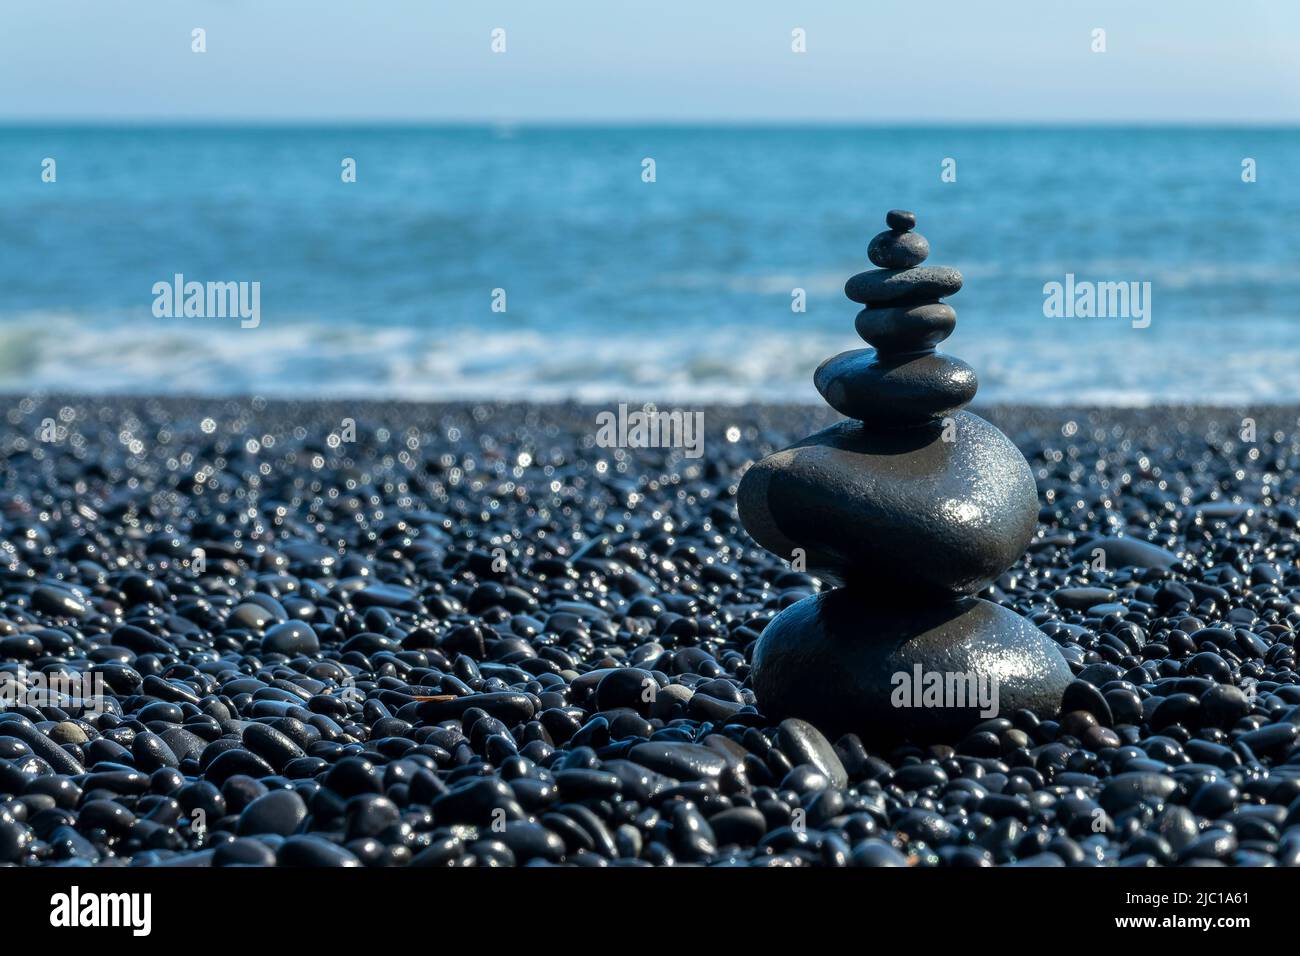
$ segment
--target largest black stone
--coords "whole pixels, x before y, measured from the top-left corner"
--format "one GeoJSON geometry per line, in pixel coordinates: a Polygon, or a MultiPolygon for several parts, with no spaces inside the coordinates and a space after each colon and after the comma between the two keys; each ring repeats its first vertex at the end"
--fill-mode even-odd
{"type": "Polygon", "coordinates": [[[1010,440],[982,418],[965,411],[953,416],[947,432],[942,425],[902,430],[875,430],[845,419],[755,464],[746,472],[738,492],[738,515],[753,538],[766,549],[793,561],[803,554],[808,568],[833,581],[852,584],[858,593],[943,601],[979,592],[1022,555],[1036,527],[1038,501],[1030,467],[1010,440]]]}
{"type": "Polygon", "coordinates": [[[752,686],[769,718],[797,717],[811,722],[830,737],[851,732],[873,743],[958,741],[983,720],[1025,708],[1040,714],[1056,714],[1072,673],[1053,642],[1026,619],[1000,606],[974,597],[934,606],[889,603],[863,597],[846,589],[835,589],[805,599],[787,608],[767,625],[755,649],[751,670],[752,686]],[[943,681],[973,677],[980,688],[998,688],[995,713],[979,706],[977,697],[947,699],[941,707],[925,706],[915,698],[899,706],[901,682],[913,680],[919,674],[938,674],[943,681]]]}

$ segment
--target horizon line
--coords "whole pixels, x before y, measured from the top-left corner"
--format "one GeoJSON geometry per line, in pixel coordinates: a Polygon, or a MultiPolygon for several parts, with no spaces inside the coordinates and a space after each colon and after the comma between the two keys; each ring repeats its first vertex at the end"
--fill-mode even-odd
{"type": "Polygon", "coordinates": [[[1090,129],[1300,129],[1300,118],[1264,120],[1221,119],[1193,120],[1147,119],[936,119],[914,121],[769,118],[759,119],[712,118],[671,119],[667,118],[626,119],[590,118],[381,118],[335,117],[329,118],[271,117],[77,117],[42,119],[0,116],[0,128],[17,129],[103,128],[110,127],[228,128],[233,127],[365,128],[418,128],[451,127],[482,129],[629,128],[695,128],[706,127],[752,129],[769,128],[798,129],[1016,129],[1023,128],[1090,129]]]}

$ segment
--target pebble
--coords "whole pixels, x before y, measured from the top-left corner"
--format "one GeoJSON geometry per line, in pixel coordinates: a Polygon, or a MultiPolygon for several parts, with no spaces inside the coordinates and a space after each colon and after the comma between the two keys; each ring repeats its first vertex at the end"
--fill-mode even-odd
{"type": "Polygon", "coordinates": [[[243,866],[276,866],[276,854],[270,847],[258,840],[243,838],[237,838],[223,843],[214,849],[211,861],[214,867],[243,866]]]}
{"type": "Polygon", "coordinates": [[[1057,589],[1052,595],[1053,600],[1059,607],[1075,610],[1085,610],[1114,600],[1116,592],[1110,589],[1086,587],[1072,587],[1057,589]]]}
{"type": "Polygon", "coordinates": [[[907,859],[893,847],[879,840],[873,839],[862,842],[854,848],[852,855],[852,865],[859,867],[907,867],[909,864],[907,859]]]}
{"type": "Polygon", "coordinates": [[[1253,753],[1272,756],[1286,751],[1294,745],[1300,732],[1300,727],[1290,722],[1280,722],[1243,734],[1238,738],[1239,742],[1246,745],[1253,753]]]}
{"type": "Polygon", "coordinates": [[[911,211],[898,209],[892,209],[886,212],[886,224],[891,230],[902,232],[914,229],[917,221],[915,213],[911,211]]]}
{"type": "Polygon", "coordinates": [[[301,796],[292,790],[275,790],[256,798],[244,808],[240,814],[237,832],[241,835],[275,834],[287,836],[295,833],[309,812],[301,796]]]}
{"type": "Polygon", "coordinates": [[[873,349],[858,349],[841,353],[824,361],[814,373],[814,385],[829,405],[847,417],[874,426],[898,427],[927,424],[950,416],[974,399],[978,386],[975,371],[959,359],[933,352],[917,354],[885,355],[873,349]]]}
{"type": "Polygon", "coordinates": [[[87,603],[76,594],[61,587],[44,585],[38,587],[32,592],[31,605],[33,610],[58,617],[65,617],[79,619],[85,617],[88,611],[87,603]]]}
{"type": "Polygon", "coordinates": [[[875,235],[868,246],[868,257],[873,264],[884,269],[906,269],[916,266],[925,261],[929,253],[929,242],[918,233],[889,230],[875,235]]]}
{"type": "Polygon", "coordinates": [[[300,654],[312,655],[319,653],[320,647],[318,637],[309,625],[299,621],[288,621],[276,625],[266,632],[262,641],[263,650],[267,653],[283,654],[290,657],[300,654]]]}
{"type": "Polygon", "coordinates": [[[545,860],[557,864],[564,859],[566,848],[560,836],[552,832],[539,824],[524,822],[508,823],[497,837],[510,851],[515,861],[526,860],[545,860]]]}
{"type": "Polygon", "coordinates": [[[736,506],[747,530],[758,543],[775,554],[803,554],[809,568],[835,581],[866,578],[873,591],[894,595],[911,593],[946,598],[977,593],[1020,556],[1032,535],[1037,510],[1032,473],[1013,445],[982,418],[961,414],[954,423],[954,441],[911,441],[894,433],[875,435],[847,422],[822,430],[780,454],[753,464],[740,484],[736,506]],[[974,485],[968,477],[978,473],[986,479],[974,485]],[[881,538],[892,542],[887,550],[875,545],[881,538]]]}
{"type": "Polygon", "coordinates": [[[725,758],[710,748],[688,743],[649,743],[637,744],[628,754],[632,760],[658,773],[686,780],[713,779],[720,777],[727,768],[727,762],[725,758]]]}
{"type": "Polygon", "coordinates": [[[744,847],[754,846],[759,842],[767,831],[766,821],[761,811],[751,807],[734,807],[720,812],[709,819],[709,823],[720,845],[734,844],[744,847]]]}
{"type": "Polygon", "coordinates": [[[204,772],[205,778],[219,786],[234,776],[246,776],[254,779],[270,776],[274,773],[274,768],[255,754],[236,745],[216,755],[204,772]]]}
{"type": "Polygon", "coordinates": [[[309,835],[296,835],[288,838],[280,846],[276,854],[277,865],[293,867],[359,867],[361,864],[357,857],[346,849],[317,836],[309,835]]]}
{"type": "Polygon", "coordinates": [[[862,304],[877,306],[910,301],[932,300],[954,295],[961,289],[963,280],[960,272],[953,268],[942,266],[920,266],[909,269],[880,269],[857,273],[846,282],[845,293],[850,300],[862,304]]]}
{"type": "Polygon", "coordinates": [[[834,787],[843,788],[848,784],[848,774],[829,740],[807,721],[791,718],[782,721],[778,728],[774,743],[789,759],[793,765],[808,764],[824,775],[834,787]]]}
{"type": "Polygon", "coordinates": [[[907,306],[870,308],[860,310],[855,321],[855,330],[862,339],[882,353],[923,351],[932,349],[951,335],[956,323],[956,311],[945,303],[933,302],[907,306]]]}
{"type": "Polygon", "coordinates": [[[1171,568],[1179,562],[1178,556],[1168,550],[1145,541],[1127,537],[1119,538],[1097,538],[1080,545],[1074,549],[1072,556],[1077,559],[1096,560],[1098,550],[1103,555],[1105,565],[1110,568],[1122,568],[1129,567],[1163,569],[1171,568]]]}
{"type": "Polygon", "coordinates": [[[1256,458],[1222,444],[1223,415],[1195,410],[990,410],[990,417],[1026,455],[1038,484],[1027,547],[987,584],[993,599],[1044,629],[1069,660],[1061,710],[1032,720],[1009,708],[929,747],[881,747],[814,721],[803,735],[754,700],[754,646],[776,613],[824,587],[824,579],[754,547],[735,519],[733,491],[753,459],[834,421],[823,408],[729,408],[705,419],[736,426],[740,440],[710,439],[700,463],[667,449],[627,449],[628,472],[595,471],[587,410],[556,406],[539,426],[515,405],[434,406],[413,423],[409,406],[321,407],[284,403],[62,399],[0,429],[16,492],[0,516],[7,571],[0,614],[0,669],[53,665],[102,675],[108,690],[102,715],[68,702],[0,711],[0,864],[236,866],[672,863],[890,866],[1298,864],[1300,779],[1291,774],[1300,696],[1294,491],[1268,475],[1297,455],[1288,414],[1260,421],[1256,458]],[[71,444],[23,452],[38,422],[65,403],[96,456],[82,459],[71,444]],[[176,482],[167,459],[186,450],[212,472],[202,491],[176,482]],[[348,413],[359,422],[347,465],[321,439],[348,413]],[[209,574],[196,577],[181,561],[194,541],[208,548],[209,574]],[[421,467],[407,469],[396,456],[415,426],[421,467]],[[1057,594],[1091,587],[1114,595],[1069,607],[1057,594]],[[609,739],[597,745],[572,739],[599,716],[609,739]],[[509,570],[495,574],[488,540],[506,541],[509,570]],[[139,456],[118,450],[126,428],[146,442],[139,456]],[[244,442],[270,432],[277,442],[250,456],[244,442]],[[1225,496],[1252,502],[1250,507],[1203,507],[1225,496]],[[292,640],[273,651],[267,637],[281,627],[292,640]],[[258,501],[233,494],[258,477],[258,501]],[[1068,716],[1078,728],[1096,747],[1061,730],[1068,716]],[[1091,566],[1101,540],[1105,569],[1091,566]]]}
{"type": "Polygon", "coordinates": [[[1102,787],[1099,799],[1100,805],[1112,814],[1148,802],[1159,804],[1174,793],[1178,786],[1173,778],[1164,774],[1138,771],[1121,773],[1114,776],[1102,787]]]}
{"type": "Polygon", "coordinates": [[[1085,681],[1077,680],[1072,682],[1066,687],[1061,704],[1061,712],[1083,711],[1090,714],[1095,718],[1096,722],[1104,727],[1110,727],[1116,722],[1108,700],[1091,684],[1085,681]]]}
{"type": "Polygon", "coordinates": [[[399,826],[402,814],[396,804],[388,797],[377,794],[361,794],[348,801],[347,814],[346,837],[350,839],[378,837],[399,826]]]}
{"type": "Polygon", "coordinates": [[[78,746],[88,743],[89,738],[85,730],[76,723],[69,721],[62,721],[50,729],[47,733],[50,739],[61,745],[66,744],[78,746]]]}
{"type": "Polygon", "coordinates": [[[1207,689],[1200,697],[1201,713],[1206,723],[1211,726],[1229,729],[1250,712],[1251,708],[1250,700],[1240,688],[1230,685],[1216,685],[1207,689]]]}

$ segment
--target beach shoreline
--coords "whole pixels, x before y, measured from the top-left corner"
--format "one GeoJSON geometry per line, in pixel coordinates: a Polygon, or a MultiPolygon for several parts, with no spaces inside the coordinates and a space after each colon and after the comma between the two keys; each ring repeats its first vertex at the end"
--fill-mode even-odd
{"type": "Polygon", "coordinates": [[[671,447],[601,447],[597,415],[618,405],[51,396],[2,398],[0,529],[0,670],[94,672],[108,681],[107,714],[73,703],[9,706],[0,715],[0,803],[26,809],[0,818],[0,861],[36,866],[64,862],[442,865],[458,861],[846,865],[1154,864],[1300,862],[1300,677],[1296,674],[1295,629],[1299,624],[1300,406],[1091,409],[973,406],[1018,444],[1038,481],[1040,524],[1026,554],[983,595],[1033,621],[1058,645],[1076,678],[1063,715],[1000,714],[968,739],[876,747],[868,732],[835,741],[763,711],[747,681],[753,642],[776,611],[818,590],[817,579],[755,546],[735,519],[735,489],[747,464],[839,419],[824,406],[658,406],[704,413],[702,455],[671,447]],[[1094,545],[1119,537],[1151,542],[1125,560],[1095,562],[1094,545]],[[151,821],[152,794],[205,813],[201,831],[187,815],[151,821]]]}

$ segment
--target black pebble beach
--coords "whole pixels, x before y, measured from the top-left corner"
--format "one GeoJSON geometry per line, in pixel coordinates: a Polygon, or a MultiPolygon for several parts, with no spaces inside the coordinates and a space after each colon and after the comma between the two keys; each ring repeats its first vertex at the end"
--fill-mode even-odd
{"type": "Polygon", "coordinates": [[[737,522],[735,491],[748,464],[835,420],[829,408],[706,408],[704,453],[596,447],[595,409],[573,405],[413,404],[50,398],[12,401],[0,429],[0,678],[11,688],[64,674],[101,679],[108,696],[7,699],[0,715],[0,865],[388,866],[605,865],[856,866],[860,867],[1300,865],[1300,688],[1295,645],[1300,610],[1298,409],[978,409],[1024,452],[1039,488],[1039,525],[1028,551],[981,596],[1030,619],[1058,645],[1073,674],[1060,716],[1001,713],[960,739],[883,749],[760,712],[749,681],[752,650],[767,621],[822,584],[756,546],[737,522]]]}

